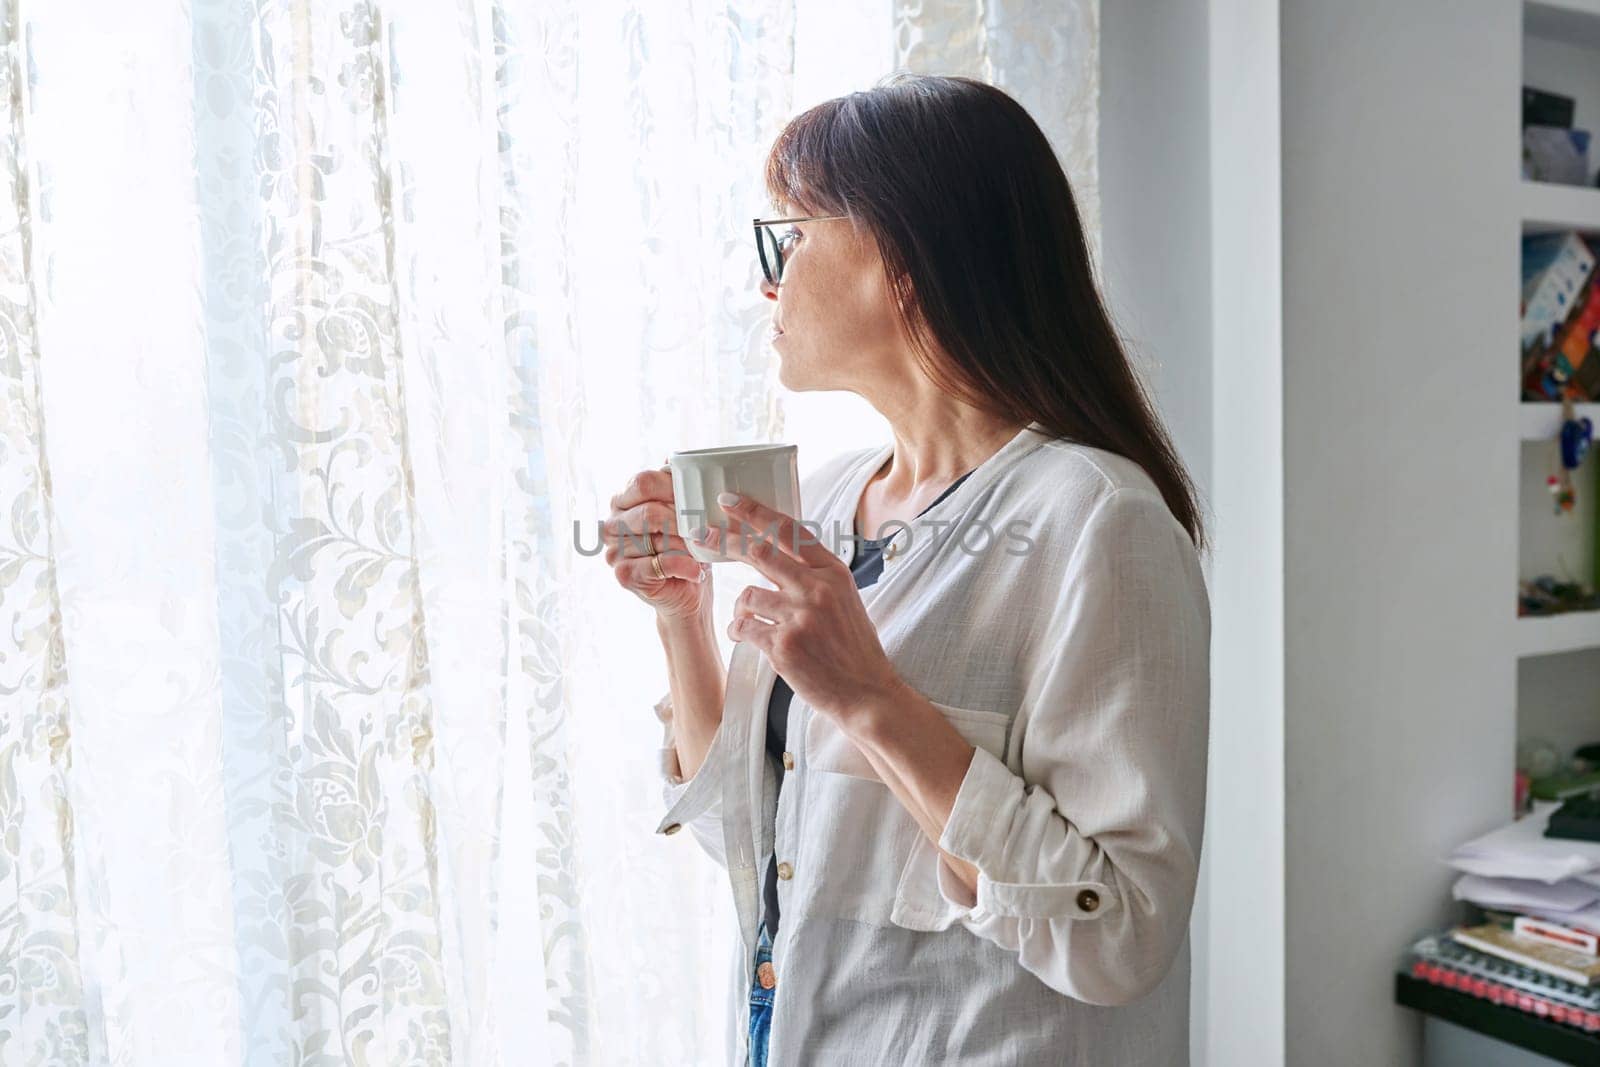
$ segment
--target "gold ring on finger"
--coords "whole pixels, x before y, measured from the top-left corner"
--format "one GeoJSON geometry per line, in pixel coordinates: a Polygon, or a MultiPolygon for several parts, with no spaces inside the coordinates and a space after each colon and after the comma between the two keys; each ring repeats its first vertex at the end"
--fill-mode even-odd
{"type": "Polygon", "coordinates": [[[657,579],[665,580],[666,576],[661,566],[659,554],[652,552],[650,555],[652,569],[657,579]]]}

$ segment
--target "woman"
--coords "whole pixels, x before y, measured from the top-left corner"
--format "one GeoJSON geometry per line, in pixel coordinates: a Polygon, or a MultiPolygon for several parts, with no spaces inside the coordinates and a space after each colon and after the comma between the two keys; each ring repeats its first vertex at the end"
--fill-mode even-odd
{"type": "Polygon", "coordinates": [[[897,75],[873,89],[823,103],[792,121],[771,149],[765,178],[784,219],[756,223],[783,384],[793,390],[846,389],[865,397],[892,425],[893,443],[832,458],[803,483],[804,518],[820,524],[821,539],[797,531],[794,520],[744,500],[727,508],[742,529],[708,531],[704,541],[755,566],[776,588],[746,587],[727,631],[737,646],[725,672],[714,632],[710,575],[673,531],[670,474],[641,471],[611,503],[607,557],[620,583],[656,608],[671,688],[655,709],[664,725],[665,835],[686,826],[729,875],[741,924],[730,1055],[750,1064],[1177,1064],[1187,1062],[1188,926],[1202,839],[1208,715],[1209,607],[1198,554],[1204,540],[1193,487],[1131,369],[1098,294],[1069,184],[1039,126],[1001,90],[966,78],[897,75]]]}

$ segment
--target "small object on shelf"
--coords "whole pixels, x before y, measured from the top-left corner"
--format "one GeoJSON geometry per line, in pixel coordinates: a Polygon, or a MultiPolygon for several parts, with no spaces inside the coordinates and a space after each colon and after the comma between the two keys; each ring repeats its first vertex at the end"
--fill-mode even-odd
{"type": "Polygon", "coordinates": [[[1522,90],[1522,124],[1524,128],[1531,126],[1542,126],[1562,128],[1571,128],[1575,109],[1575,98],[1542,90],[1525,85],[1522,90]]]}
{"type": "Polygon", "coordinates": [[[1562,397],[1563,421],[1557,438],[1559,469],[1547,478],[1547,486],[1553,495],[1556,515],[1572,512],[1575,506],[1576,496],[1571,472],[1579,467],[1587,454],[1592,440],[1593,428],[1590,418],[1577,418],[1570,393],[1562,397]]]}
{"type": "Polygon", "coordinates": [[[1544,833],[1544,837],[1571,840],[1600,841],[1600,798],[1594,795],[1593,788],[1600,786],[1600,774],[1592,773],[1583,777],[1595,781],[1596,785],[1568,798],[1550,817],[1544,833]]]}
{"type": "Polygon", "coordinates": [[[1559,184],[1586,186],[1588,182],[1588,161],[1589,131],[1549,126],[1528,126],[1523,129],[1523,178],[1559,184]]]}
{"type": "Polygon", "coordinates": [[[1572,399],[1569,394],[1563,398],[1563,422],[1560,434],[1561,459],[1564,468],[1569,471],[1577,469],[1581,465],[1591,446],[1593,435],[1593,423],[1588,417],[1577,417],[1572,399]]]}
{"type": "MultiPolygon", "coordinates": [[[[1510,906],[1506,901],[1526,903],[1529,899],[1523,888],[1507,884],[1507,880],[1534,880],[1546,887],[1535,896],[1563,912],[1593,904],[1600,898],[1600,886],[1583,884],[1554,888],[1557,882],[1600,874],[1600,846],[1591,843],[1550,841],[1542,836],[1549,816],[1560,804],[1545,802],[1534,804],[1534,812],[1457,846],[1444,858],[1447,866],[1481,881],[1469,883],[1458,881],[1451,891],[1458,898],[1501,902],[1496,906],[1510,906]]],[[[1516,907],[1517,911],[1539,911],[1535,908],[1516,907]]]]}
{"type": "Polygon", "coordinates": [[[1523,352],[1523,396],[1525,400],[1562,402],[1571,399],[1587,401],[1600,395],[1600,290],[1600,271],[1595,271],[1574,299],[1573,308],[1565,322],[1554,325],[1548,332],[1549,343],[1544,342],[1544,334],[1523,352]]]}
{"type": "MultiPolygon", "coordinates": [[[[1561,800],[1588,795],[1600,788],[1600,772],[1576,773],[1568,770],[1550,776],[1533,778],[1529,789],[1534,797],[1541,800],[1561,800]]],[[[1547,826],[1545,837],[1570,837],[1571,835],[1559,833],[1550,833],[1547,826]]]]}
{"type": "Polygon", "coordinates": [[[1524,350],[1535,344],[1546,345],[1554,343],[1554,329],[1566,321],[1596,266],[1595,256],[1585,241],[1576,232],[1527,235],[1522,240],[1521,341],[1524,350]]]}
{"type": "Polygon", "coordinates": [[[1513,930],[1517,935],[1571,951],[1579,952],[1588,957],[1600,956],[1600,937],[1591,931],[1575,926],[1526,915],[1516,915],[1513,921],[1513,930]]]}
{"type": "Polygon", "coordinates": [[[1549,742],[1538,738],[1526,738],[1518,743],[1516,755],[1516,768],[1532,779],[1548,778],[1563,770],[1564,761],[1555,746],[1549,742]]]}
{"type": "Polygon", "coordinates": [[[1519,935],[1510,926],[1492,921],[1469,927],[1459,927],[1452,931],[1451,938],[1459,944],[1586,989],[1592,987],[1600,976],[1600,960],[1591,954],[1564,947],[1560,947],[1519,935]]]}
{"type": "Polygon", "coordinates": [[[1550,575],[1541,575],[1530,581],[1519,582],[1518,617],[1549,616],[1578,611],[1600,610],[1600,595],[1576,582],[1563,582],[1550,575]]]}
{"type": "Polygon", "coordinates": [[[1550,475],[1547,479],[1547,487],[1553,496],[1554,506],[1554,513],[1558,515],[1571,511],[1575,505],[1575,494],[1569,481],[1564,481],[1559,475],[1550,475]]]}

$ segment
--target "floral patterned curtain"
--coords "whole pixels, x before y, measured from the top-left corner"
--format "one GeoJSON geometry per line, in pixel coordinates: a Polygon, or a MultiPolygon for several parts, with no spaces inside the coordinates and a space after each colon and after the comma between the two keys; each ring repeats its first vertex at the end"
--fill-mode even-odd
{"type": "MultiPolygon", "coordinates": [[[[660,797],[653,701],[665,677],[653,626],[582,546],[621,478],[678,447],[784,438],[782,403],[761,340],[768,312],[749,245],[764,150],[793,109],[795,0],[201,0],[161,6],[109,0],[0,1],[0,1065],[704,1064],[720,1055],[732,914],[720,870],[654,830],[660,797]]],[[[1058,99],[1081,197],[1092,182],[1092,67],[1060,74],[1082,44],[1030,33],[1023,98],[1058,99]]],[[[1005,84],[1005,25],[964,37],[898,5],[884,65],[965,66],[1005,84]]],[[[1092,34],[1094,0],[1075,0],[1061,17],[1092,34]]],[[[724,616],[741,583],[719,581],[724,616]]]]}
{"type": "Polygon", "coordinates": [[[700,915],[669,915],[663,903],[711,897],[700,864],[652,835],[658,726],[646,710],[594,704],[602,627],[585,619],[602,565],[575,552],[572,522],[597,517],[612,491],[593,461],[678,436],[649,422],[705,384],[715,404],[696,418],[713,435],[771,436],[770,397],[751,337],[761,317],[746,220],[759,198],[758,153],[784,118],[793,10],[782,0],[578,3],[197,0],[189,6],[7,0],[0,8],[0,389],[0,1061],[8,1064],[701,1063],[721,1042],[718,1000],[684,996],[721,970],[700,915]]]}

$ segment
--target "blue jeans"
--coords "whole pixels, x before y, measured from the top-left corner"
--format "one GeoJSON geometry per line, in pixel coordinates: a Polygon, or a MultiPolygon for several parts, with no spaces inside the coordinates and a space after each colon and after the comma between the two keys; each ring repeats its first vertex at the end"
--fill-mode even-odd
{"type": "Polygon", "coordinates": [[[751,981],[749,1035],[750,1067],[766,1067],[775,989],[762,988],[758,974],[762,963],[770,964],[772,944],[764,922],[760,927],[756,957],[751,981]]]}

